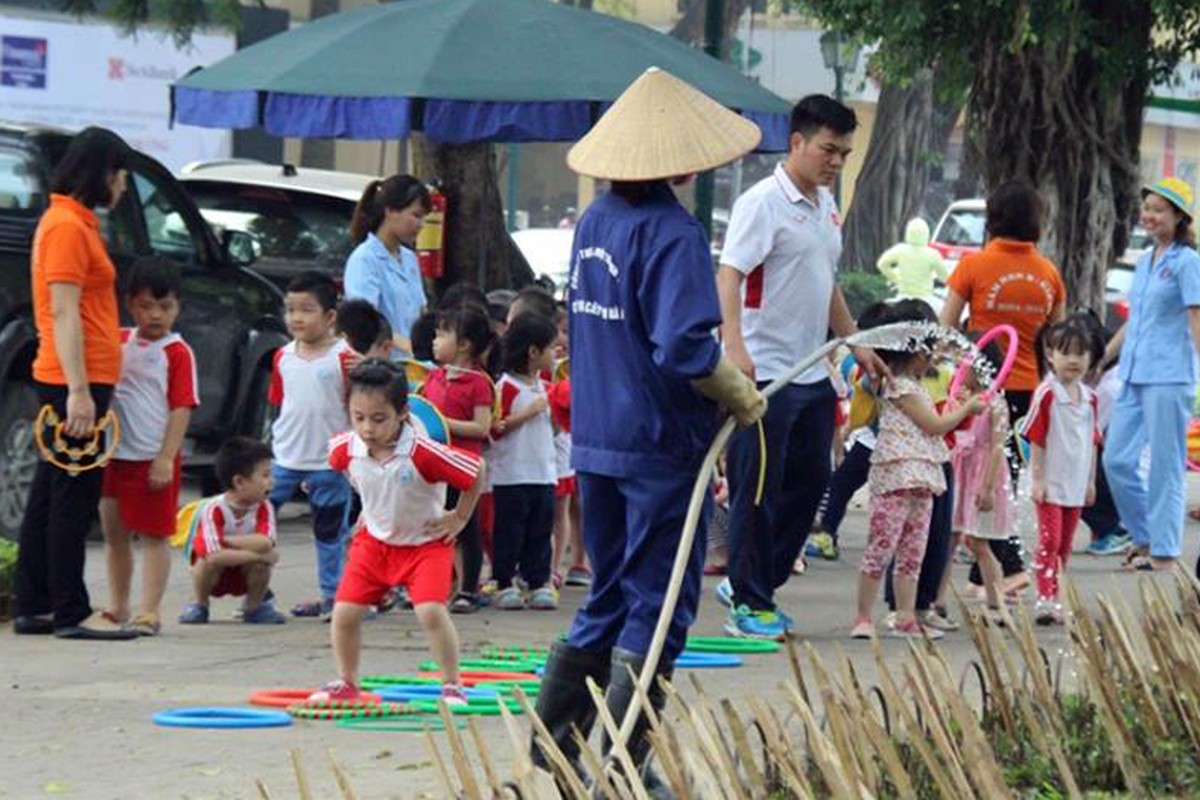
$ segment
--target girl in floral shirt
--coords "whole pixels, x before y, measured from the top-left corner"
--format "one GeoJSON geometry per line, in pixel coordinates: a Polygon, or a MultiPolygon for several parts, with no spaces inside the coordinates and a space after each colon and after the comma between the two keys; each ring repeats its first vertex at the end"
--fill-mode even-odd
{"type": "MultiPolygon", "coordinates": [[[[917,581],[927,542],[933,498],[947,489],[942,466],[950,455],[942,436],[958,427],[968,415],[979,413],[985,406],[977,395],[939,414],[920,380],[932,363],[928,347],[913,352],[877,350],[892,374],[880,390],[879,432],[869,474],[869,538],[860,569],[857,613],[850,634],[853,639],[874,638],[871,610],[888,563],[895,556],[896,623],[893,631],[900,636],[919,636],[925,633],[932,639],[941,638],[942,631],[918,625],[914,610],[917,581]]],[[[886,322],[910,321],[896,318],[886,322]]]]}

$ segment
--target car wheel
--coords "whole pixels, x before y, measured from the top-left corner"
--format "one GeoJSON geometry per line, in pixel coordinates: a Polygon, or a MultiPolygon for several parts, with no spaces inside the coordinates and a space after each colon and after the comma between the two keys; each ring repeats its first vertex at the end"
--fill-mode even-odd
{"type": "Polygon", "coordinates": [[[23,520],[29,492],[39,459],[33,435],[33,423],[38,411],[37,394],[28,383],[12,381],[4,384],[3,399],[0,403],[0,537],[16,540],[23,520]]]}
{"type": "Polygon", "coordinates": [[[257,370],[251,385],[243,415],[241,434],[270,444],[271,440],[272,427],[278,415],[278,408],[267,401],[271,378],[271,370],[268,362],[257,370]]]}

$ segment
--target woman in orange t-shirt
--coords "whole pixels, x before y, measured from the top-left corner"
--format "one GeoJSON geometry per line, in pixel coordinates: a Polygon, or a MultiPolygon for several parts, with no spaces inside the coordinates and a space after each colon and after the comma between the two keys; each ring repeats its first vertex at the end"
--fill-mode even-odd
{"type": "MultiPolygon", "coordinates": [[[[1040,380],[1033,341],[1042,325],[1064,319],[1066,294],[1060,274],[1054,264],[1037,250],[1044,216],[1044,203],[1034,188],[1023,181],[1011,181],[998,186],[988,197],[986,212],[987,243],[981,252],[964,256],[947,282],[948,290],[939,321],[945,326],[958,329],[964,308],[968,309],[967,330],[983,332],[999,324],[1011,324],[1017,331],[1019,340],[1017,358],[1004,390],[1013,424],[1025,415],[1040,380]]],[[[1011,591],[1029,584],[1019,552],[1019,542],[992,540],[991,545],[1004,570],[1006,589],[1011,591]]],[[[982,586],[977,567],[972,567],[971,582],[982,586]]],[[[1018,464],[1012,463],[1014,487],[1017,483],[1018,464]]]]}
{"type": "MultiPolygon", "coordinates": [[[[49,206],[34,234],[31,271],[34,317],[40,343],[32,369],[41,403],[53,406],[69,439],[89,437],[99,416],[104,414],[119,376],[121,355],[115,269],[102,239],[95,206],[115,207],[125,192],[131,149],[116,133],[100,128],[87,128],[72,140],[53,177],[49,206]]],[[[42,460],[33,477],[22,527],[16,578],[16,612],[13,629],[19,634],[54,634],[60,638],[127,639],[137,635],[101,612],[92,612],[84,579],[86,534],[100,499],[102,474],[96,469],[73,476],[42,460]]]]}

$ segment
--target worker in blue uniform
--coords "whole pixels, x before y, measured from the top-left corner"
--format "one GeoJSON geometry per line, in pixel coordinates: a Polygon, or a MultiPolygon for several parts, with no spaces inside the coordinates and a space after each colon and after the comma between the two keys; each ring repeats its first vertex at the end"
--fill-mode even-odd
{"type": "Polygon", "coordinates": [[[1194,211],[1193,187],[1177,177],[1167,177],[1143,188],[1141,221],[1154,243],[1138,259],[1129,298],[1129,318],[1107,346],[1108,360],[1119,351],[1118,373],[1124,385],[1113,409],[1105,439],[1104,466],[1118,512],[1134,543],[1128,566],[1142,570],[1171,569],[1182,554],[1186,492],[1187,432],[1196,395],[1196,360],[1200,347],[1200,264],[1191,229],[1194,211]],[[1149,477],[1143,476],[1142,461],[1147,446],[1150,453],[1149,477]]]}
{"type": "MultiPolygon", "coordinates": [[[[606,702],[618,725],[635,693],[635,676],[643,666],[667,588],[693,485],[726,408],[743,424],[753,424],[762,414],[767,403],[754,384],[724,357],[714,333],[721,320],[708,239],[699,223],[678,201],[670,185],[728,162],[755,148],[762,135],[757,127],[666,72],[652,68],[637,79],[568,155],[568,165],[577,173],[613,182],[610,190],[593,201],[576,226],[569,286],[573,459],[582,501],[584,543],[595,578],[566,640],[552,647],[536,707],[556,742],[578,769],[578,749],[571,738],[572,725],[588,735],[597,715],[585,678],[607,687],[606,702]]],[[[669,677],[699,601],[705,545],[702,520],[657,673],[669,677]]],[[[640,768],[649,752],[643,715],[626,745],[640,768]]],[[[660,708],[664,699],[656,684],[649,697],[660,708]]],[[[642,780],[666,788],[648,773],[642,780]]],[[[545,763],[535,746],[535,762],[545,763]]]]}

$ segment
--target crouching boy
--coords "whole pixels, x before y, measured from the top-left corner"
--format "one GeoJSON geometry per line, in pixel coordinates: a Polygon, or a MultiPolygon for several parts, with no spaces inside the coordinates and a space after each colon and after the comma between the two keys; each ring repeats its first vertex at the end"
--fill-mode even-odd
{"type": "Polygon", "coordinates": [[[203,624],[209,622],[209,598],[224,596],[244,597],[242,620],[248,624],[282,624],[286,618],[266,599],[273,567],[278,561],[275,514],[268,497],[272,486],[272,452],[266,444],[246,437],[233,437],[222,444],[216,456],[214,467],[217,478],[225,490],[223,494],[205,500],[198,510],[196,531],[189,544],[187,556],[192,572],[195,601],[187,606],[178,621],[183,624],[203,624]]]}

